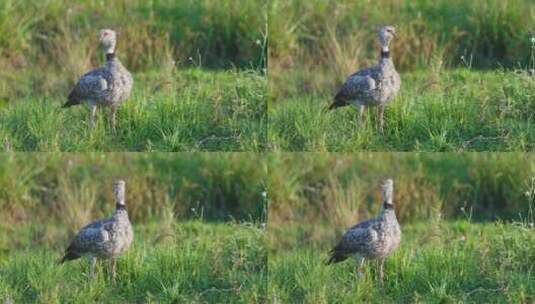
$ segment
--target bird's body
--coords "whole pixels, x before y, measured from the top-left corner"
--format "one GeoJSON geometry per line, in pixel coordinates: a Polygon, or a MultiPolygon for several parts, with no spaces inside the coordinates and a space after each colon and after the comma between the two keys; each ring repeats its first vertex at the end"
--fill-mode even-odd
{"type": "Polygon", "coordinates": [[[370,68],[361,70],[349,76],[344,84],[335,96],[334,101],[329,108],[332,109],[349,105],[362,106],[385,106],[397,93],[400,89],[401,84],[401,80],[399,75],[395,69],[393,62],[390,58],[382,58],[379,64],[370,68]]]}
{"type": "Polygon", "coordinates": [[[95,257],[103,259],[117,258],[126,251],[132,243],[133,237],[133,232],[132,227],[129,221],[126,209],[118,209],[110,218],[93,222],[87,225],[81,229],[67,249],[62,262],[69,260],[76,259],[85,256],[95,257]]]}
{"type": "Polygon", "coordinates": [[[335,263],[340,262],[352,256],[360,260],[361,258],[372,259],[385,258],[398,248],[401,238],[401,231],[393,209],[386,209],[376,218],[362,222],[352,227],[345,233],[340,241],[332,251],[332,255],[330,259],[330,263],[335,263]]]}
{"type": "Polygon", "coordinates": [[[115,271],[115,260],[127,250],[133,241],[133,231],[124,202],[124,181],[119,181],[114,185],[114,189],[116,200],[116,210],[113,215],[109,218],[102,220],[95,221],[85,226],[80,230],[66,250],[65,254],[60,263],[71,260],[77,259],[83,256],[88,256],[91,260],[91,272],[93,272],[94,263],[96,258],[104,259],[108,259],[112,260],[113,276],[115,271]]]}
{"type": "Polygon", "coordinates": [[[112,127],[115,128],[115,114],[118,106],[128,98],[131,92],[133,85],[133,79],[131,74],[122,64],[114,53],[116,34],[110,30],[102,30],[100,39],[105,48],[106,56],[106,63],[101,67],[90,71],[82,76],[78,82],[71,91],[68,97],[68,101],[63,106],[64,108],[80,104],[86,101],[90,108],[90,121],[91,127],[94,123],[95,110],[99,106],[110,107],[111,118],[112,127]]]}
{"type": "Polygon", "coordinates": [[[107,60],[104,66],[93,70],[83,75],[68,96],[68,101],[63,107],[68,107],[80,104],[86,101],[91,104],[102,106],[117,106],[123,102],[129,95],[133,86],[133,79],[130,73],[115,56],[108,56],[107,60]]]}
{"type": "Polygon", "coordinates": [[[348,229],[336,246],[331,250],[328,264],[338,263],[343,261],[350,257],[353,257],[360,262],[358,267],[360,268],[365,259],[377,259],[381,261],[381,273],[382,271],[382,263],[384,259],[395,251],[399,247],[401,239],[401,230],[397,220],[392,200],[393,192],[393,181],[389,179],[382,184],[383,196],[383,210],[377,218],[371,219],[360,223],[348,229]]]}
{"type": "Polygon", "coordinates": [[[362,117],[362,114],[366,106],[379,106],[379,120],[381,132],[383,132],[383,116],[384,108],[400,90],[401,84],[401,79],[390,56],[389,44],[395,35],[395,29],[392,27],[384,27],[380,30],[379,35],[382,46],[381,57],[379,63],[372,67],[361,70],[349,76],[334,98],[334,102],[329,107],[330,110],[349,105],[356,105],[359,109],[359,124],[362,117]]]}

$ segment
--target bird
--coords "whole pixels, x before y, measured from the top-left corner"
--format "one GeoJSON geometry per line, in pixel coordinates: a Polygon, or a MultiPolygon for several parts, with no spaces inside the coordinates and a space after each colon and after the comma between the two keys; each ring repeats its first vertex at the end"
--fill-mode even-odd
{"type": "Polygon", "coordinates": [[[113,189],[116,205],[116,209],[112,216],[106,219],[94,221],[84,227],[79,231],[65,251],[64,257],[60,260],[60,264],[68,261],[77,259],[83,256],[89,257],[90,263],[89,271],[90,277],[94,277],[94,269],[97,258],[104,259],[109,259],[111,263],[111,271],[112,281],[115,282],[116,272],[116,261],[118,257],[125,253],[132,243],[134,235],[132,226],[129,220],[128,214],[125,203],[125,181],[121,180],[117,180],[113,185],[113,189]]]}
{"type": "Polygon", "coordinates": [[[61,107],[66,108],[81,104],[86,101],[90,109],[89,116],[89,123],[90,127],[94,127],[97,107],[101,106],[110,108],[109,119],[113,130],[115,131],[115,118],[117,109],[120,104],[129,97],[134,83],[131,73],[125,68],[116,56],[115,51],[116,40],[117,36],[116,32],[110,29],[102,29],[99,33],[99,41],[105,53],[106,62],[102,67],[94,69],[88,72],[81,77],[68,96],[68,101],[61,107]]]}
{"type": "Polygon", "coordinates": [[[396,217],[393,199],[393,180],[389,178],[381,182],[381,187],[383,208],[378,217],[364,221],[348,229],[334,248],[330,252],[330,256],[327,265],[341,262],[350,257],[356,259],[358,263],[357,273],[361,275],[365,259],[378,260],[379,264],[379,280],[382,285],[383,279],[383,269],[384,259],[398,249],[401,241],[401,229],[396,217]]]}
{"type": "Polygon", "coordinates": [[[330,110],[353,104],[358,107],[358,119],[357,124],[361,123],[362,117],[366,106],[378,106],[379,109],[378,114],[379,127],[381,134],[384,134],[384,108],[400,90],[401,84],[401,80],[400,76],[396,70],[391,56],[389,46],[391,42],[396,36],[396,30],[394,26],[383,26],[378,30],[379,41],[381,45],[381,53],[379,63],[374,66],[360,70],[349,76],[344,83],[335,96],[333,101],[328,108],[330,110]]]}

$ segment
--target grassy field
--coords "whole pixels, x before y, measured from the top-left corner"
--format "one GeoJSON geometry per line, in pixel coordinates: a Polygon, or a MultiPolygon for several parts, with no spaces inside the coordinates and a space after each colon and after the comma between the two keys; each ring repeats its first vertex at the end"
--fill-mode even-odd
{"type": "Polygon", "coordinates": [[[262,303],[266,301],[267,276],[267,252],[265,248],[266,201],[265,184],[266,165],[261,154],[253,153],[0,153],[0,302],[5,303],[125,302],[164,303],[262,303]],[[118,261],[118,285],[111,287],[105,266],[98,267],[96,280],[88,281],[88,261],[82,260],[59,266],[57,262],[74,235],[81,227],[94,220],[108,217],[114,210],[112,182],[119,178],[126,180],[126,207],[135,232],[133,247],[118,261]]]}
{"type": "Polygon", "coordinates": [[[269,44],[269,71],[268,140],[270,149],[279,151],[532,151],[535,143],[535,129],[533,125],[534,79],[526,76],[528,69],[535,69],[535,45],[532,41],[535,7],[530,0],[490,1],[441,0],[435,1],[394,1],[390,0],[366,1],[308,1],[305,5],[299,1],[275,1],[270,2],[268,13],[270,39],[269,44]],[[376,64],[379,56],[376,28],[388,24],[396,27],[397,37],[391,44],[392,57],[397,70],[401,72],[402,84],[400,95],[386,108],[385,136],[379,136],[374,124],[374,108],[366,117],[362,128],[356,128],[356,110],[345,108],[328,114],[324,111],[347,76],[362,68],[376,64]]]}
{"type": "Polygon", "coordinates": [[[314,79],[321,76],[309,74],[299,75],[294,80],[290,74],[286,83],[293,82],[296,92],[288,87],[287,97],[270,103],[269,108],[268,140],[270,148],[277,151],[356,151],[360,150],[381,151],[532,151],[535,147],[535,116],[532,114],[535,108],[535,79],[526,75],[503,71],[485,72],[466,69],[450,70],[438,70],[406,73],[402,74],[402,88],[399,96],[387,106],[385,114],[385,133],[382,137],[378,130],[376,119],[376,108],[367,108],[362,126],[357,126],[357,109],[352,106],[330,111],[325,110],[336,92],[329,86],[321,88],[320,80],[314,79]],[[298,92],[307,81],[312,82],[309,92],[298,92]]]}
{"type": "Polygon", "coordinates": [[[135,225],[135,238],[133,246],[118,262],[117,284],[112,286],[107,273],[108,265],[102,262],[97,266],[96,277],[92,280],[88,280],[88,262],[84,259],[61,265],[56,265],[67,242],[67,235],[60,233],[60,227],[55,227],[58,237],[45,244],[36,244],[34,238],[46,231],[50,232],[53,228],[49,225],[45,226],[38,224],[18,228],[17,233],[22,235],[15,246],[9,253],[0,255],[0,300],[4,303],[61,303],[120,302],[169,303],[181,302],[194,303],[265,303],[267,286],[267,254],[264,244],[264,232],[262,228],[249,224],[214,224],[198,221],[176,223],[135,225]]]}
{"type": "Polygon", "coordinates": [[[340,264],[326,266],[327,253],[335,243],[332,233],[327,232],[323,242],[314,242],[307,238],[306,229],[310,223],[299,227],[269,228],[270,237],[274,242],[270,249],[268,266],[269,272],[268,296],[272,303],[462,303],[532,303],[535,299],[535,269],[533,265],[535,258],[535,236],[532,226],[505,224],[478,224],[465,221],[447,222],[413,224],[402,227],[403,239],[400,250],[385,262],[385,281],[383,287],[377,282],[374,263],[367,263],[362,277],[356,277],[356,262],[352,260],[340,264]],[[278,242],[281,238],[286,240],[295,236],[294,242],[278,242]]]}
{"type": "Polygon", "coordinates": [[[258,151],[266,148],[266,72],[267,32],[264,0],[253,0],[244,2],[203,0],[158,1],[128,0],[109,2],[84,0],[75,2],[63,0],[38,2],[25,0],[9,1],[0,2],[0,150],[5,151],[243,151],[258,151]],[[102,65],[103,55],[97,40],[98,30],[109,27],[118,33],[117,54],[121,61],[134,75],[134,90],[129,100],[119,110],[118,134],[112,134],[101,119],[96,130],[87,130],[87,109],[70,109],[66,111],[58,109],[79,77],[89,70],[102,65]]]}
{"type": "Polygon", "coordinates": [[[74,108],[64,109],[59,108],[66,101],[67,89],[63,95],[54,94],[37,96],[31,89],[31,84],[20,93],[25,96],[16,102],[6,104],[0,108],[0,149],[4,151],[182,151],[262,151],[266,145],[266,78],[255,71],[208,71],[197,69],[180,70],[172,68],[163,73],[158,72],[134,75],[135,83],[133,95],[119,108],[117,119],[117,134],[107,124],[107,109],[97,111],[98,122],[94,130],[88,127],[88,108],[85,104],[74,108]]]}
{"type": "Polygon", "coordinates": [[[273,153],[268,158],[268,170],[269,215],[267,239],[268,249],[268,298],[273,303],[523,303],[532,303],[535,299],[535,269],[532,262],[535,258],[535,158],[526,153],[273,153]],[[394,179],[394,203],[403,234],[400,250],[385,262],[385,286],[378,285],[373,262],[366,266],[364,276],[360,279],[355,276],[356,262],[350,261],[332,266],[325,265],[329,252],[346,229],[361,221],[374,217],[381,211],[379,181],[388,176],[394,179]]]}

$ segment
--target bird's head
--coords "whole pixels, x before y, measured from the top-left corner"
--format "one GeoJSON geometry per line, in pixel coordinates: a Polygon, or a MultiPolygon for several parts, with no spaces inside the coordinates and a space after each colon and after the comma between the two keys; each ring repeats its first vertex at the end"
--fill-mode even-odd
{"type": "Polygon", "coordinates": [[[390,43],[393,39],[397,37],[396,34],[396,28],[393,26],[383,26],[378,29],[379,38],[383,51],[388,51],[388,48],[390,43]]]}
{"type": "Polygon", "coordinates": [[[382,198],[383,204],[385,208],[393,207],[393,180],[390,178],[386,178],[381,184],[381,188],[382,198]]]}
{"type": "Polygon", "coordinates": [[[102,29],[99,33],[99,41],[106,53],[107,54],[114,53],[116,42],[116,32],[110,29],[102,29]]]}
{"type": "Polygon", "coordinates": [[[118,180],[114,182],[113,187],[113,191],[116,205],[125,205],[125,181],[123,180],[118,180]]]}

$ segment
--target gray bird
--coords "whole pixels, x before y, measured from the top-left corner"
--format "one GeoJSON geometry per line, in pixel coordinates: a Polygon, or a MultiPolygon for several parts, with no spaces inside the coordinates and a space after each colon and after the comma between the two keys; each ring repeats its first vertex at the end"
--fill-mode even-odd
{"type": "Polygon", "coordinates": [[[114,183],[113,188],[116,206],[116,210],[110,218],[93,222],[87,225],[80,230],[66,250],[65,254],[60,263],[71,260],[77,259],[83,256],[89,257],[90,261],[90,276],[93,277],[96,258],[111,260],[111,269],[112,281],[115,282],[116,272],[116,259],[126,251],[130,246],[133,240],[133,230],[128,215],[125,204],[125,181],[119,180],[114,183]]]}
{"type": "Polygon", "coordinates": [[[94,126],[95,115],[98,106],[110,107],[110,120],[113,130],[115,130],[115,119],[117,108],[123,101],[129,97],[133,86],[133,79],[130,73],[121,63],[114,53],[116,42],[116,32],[107,28],[100,31],[99,40],[105,52],[106,58],[105,66],[92,70],[81,77],[68,96],[68,101],[62,106],[64,108],[80,104],[86,101],[90,108],[89,119],[90,127],[94,126]]]}
{"type": "Polygon", "coordinates": [[[386,179],[381,185],[383,204],[383,209],[377,218],[368,220],[360,223],[347,230],[338,243],[330,252],[330,257],[327,264],[334,264],[345,260],[349,257],[354,257],[358,262],[358,273],[361,274],[365,259],[375,259],[379,261],[379,277],[381,284],[383,281],[383,269],[384,259],[395,251],[399,247],[401,239],[401,229],[396,217],[393,201],[393,179],[386,179]]]}
{"type": "Polygon", "coordinates": [[[384,26],[379,29],[379,39],[381,46],[381,56],[378,64],[369,68],[363,69],[349,76],[334,98],[334,102],[329,107],[329,109],[334,109],[352,104],[358,107],[358,119],[357,123],[361,123],[364,110],[366,106],[378,106],[379,110],[378,112],[379,128],[382,135],[384,132],[383,128],[384,122],[384,108],[399,91],[401,84],[401,80],[397,71],[391,58],[389,46],[391,41],[396,37],[396,32],[394,26],[384,26]]]}

